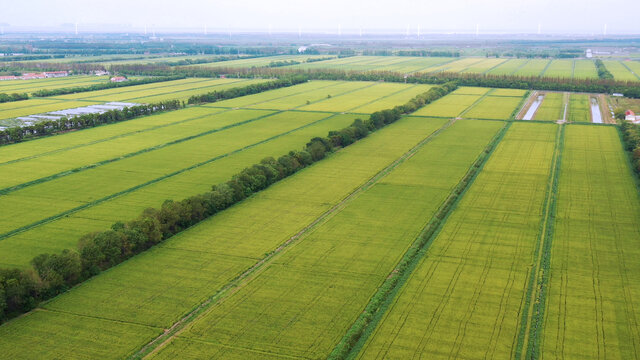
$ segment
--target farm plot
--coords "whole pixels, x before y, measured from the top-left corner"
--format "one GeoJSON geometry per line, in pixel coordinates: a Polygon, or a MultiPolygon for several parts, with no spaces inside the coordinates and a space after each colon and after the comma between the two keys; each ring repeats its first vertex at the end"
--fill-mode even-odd
{"type": "Polygon", "coordinates": [[[463,58],[442,65],[429,68],[424,70],[423,72],[458,72],[462,71],[475,64],[482,62],[487,59],[481,58],[474,58],[470,57],[468,58],[463,58]]]}
{"type": "Polygon", "coordinates": [[[430,85],[412,85],[414,86],[405,87],[405,90],[400,91],[382,98],[380,98],[373,102],[351,110],[354,113],[362,113],[369,114],[378,111],[391,108],[399,104],[404,104],[412,98],[427,91],[434,86],[430,85]]]}
{"type": "Polygon", "coordinates": [[[612,127],[580,126],[567,127],[558,187],[556,219],[551,251],[550,272],[540,347],[538,351],[542,358],[577,358],[586,359],[605,358],[631,359],[640,357],[640,328],[638,324],[640,317],[640,281],[637,275],[640,271],[640,249],[637,244],[640,237],[640,199],[616,130],[612,127]]]}
{"type": "Polygon", "coordinates": [[[573,78],[590,78],[597,79],[598,77],[597,70],[594,62],[590,60],[574,60],[575,65],[573,73],[573,78]]]}
{"type": "Polygon", "coordinates": [[[546,68],[550,61],[551,60],[537,59],[533,59],[528,61],[525,65],[512,74],[514,75],[519,76],[540,76],[546,68]]]}
{"type": "Polygon", "coordinates": [[[252,84],[266,81],[267,80],[245,79],[214,79],[191,78],[187,79],[133,86],[119,89],[119,88],[59,96],[55,99],[78,99],[105,102],[112,101],[126,101],[140,103],[151,103],[166,100],[170,100],[174,99],[185,100],[191,96],[197,94],[201,94],[217,90],[222,90],[234,87],[240,87],[252,84]]]}
{"type": "Polygon", "coordinates": [[[588,94],[570,94],[570,100],[568,110],[568,121],[573,122],[591,122],[590,97],[588,94]]]}
{"type": "Polygon", "coordinates": [[[495,91],[490,93],[476,104],[474,105],[468,110],[463,113],[462,117],[466,118],[485,119],[507,120],[512,118],[515,113],[522,102],[522,96],[518,97],[514,96],[496,96],[495,91]]]}
{"type": "MultiPolygon", "coordinates": [[[[35,140],[2,146],[0,148],[0,169],[7,164],[33,159],[47,155],[79,148],[120,138],[134,135],[164,127],[181,124],[205,116],[210,115],[223,110],[204,107],[195,107],[167,113],[156,114],[99,127],[90,128],[35,140]]],[[[131,147],[137,144],[126,144],[131,147]]]]}
{"type": "Polygon", "coordinates": [[[205,191],[212,185],[224,181],[249,164],[255,163],[269,154],[275,157],[292,149],[301,148],[311,137],[324,135],[330,130],[347,126],[355,117],[341,117],[330,123],[331,127],[321,125],[324,121],[334,119],[331,115],[319,113],[284,113],[263,117],[258,116],[255,111],[243,110],[245,118],[255,116],[253,122],[206,135],[115,162],[21,189],[0,198],[1,206],[15,214],[16,219],[2,218],[0,224],[3,238],[0,242],[1,263],[23,266],[34,256],[42,252],[58,251],[73,246],[80,236],[89,231],[105,229],[105,222],[132,219],[148,206],[158,206],[167,198],[181,198],[205,191]],[[172,186],[152,186],[167,182],[172,186]],[[307,127],[314,131],[300,132],[307,127]],[[56,221],[41,222],[50,218],[56,221]],[[253,150],[245,156],[244,151],[253,150]],[[22,229],[26,231],[12,233],[22,229]]]}
{"type": "Polygon", "coordinates": [[[32,93],[38,90],[48,89],[48,90],[61,88],[83,86],[87,86],[109,82],[109,76],[69,76],[68,77],[26,80],[18,80],[0,81],[0,93],[32,93]]]}
{"type": "Polygon", "coordinates": [[[441,117],[451,118],[456,117],[462,113],[466,109],[480,99],[484,95],[458,95],[453,93],[437,100],[414,113],[414,115],[420,116],[441,117]]]}
{"type": "Polygon", "coordinates": [[[538,240],[541,217],[554,150],[557,126],[553,124],[514,123],[444,225],[360,352],[361,359],[384,358],[407,359],[426,354],[432,359],[462,358],[467,359],[496,358],[512,358],[519,329],[522,308],[535,247],[538,240]]]}
{"type": "Polygon", "coordinates": [[[443,124],[445,120],[430,120],[422,118],[405,118],[355,144],[259,193],[249,199],[174,237],[163,244],[97,276],[91,280],[48,303],[48,310],[35,312],[14,320],[0,327],[1,351],[11,358],[37,358],[47,354],[64,354],[74,351],[74,356],[86,357],[110,345],[110,340],[94,336],[93,331],[105,321],[127,333],[127,340],[136,343],[129,347],[114,349],[102,358],[122,358],[139,348],[138,342],[148,341],[163,330],[150,334],[130,329],[128,323],[157,324],[162,328],[167,328],[195,306],[211,296],[222,286],[261,257],[303,229],[361,185],[443,124]],[[74,339],[93,338],[81,347],[67,340],[71,333],[74,339]],[[53,322],[65,324],[54,332],[47,331],[53,322]],[[46,335],[47,344],[37,339],[46,335]],[[73,326],[74,322],[82,322],[83,327],[73,326]],[[29,326],[30,332],[17,331],[29,326]],[[123,287],[124,282],[137,285],[123,287]]]}
{"type": "Polygon", "coordinates": [[[574,64],[573,60],[552,60],[551,64],[547,68],[541,76],[545,77],[566,78],[572,78],[573,74],[573,68],[574,64]]]}
{"type": "Polygon", "coordinates": [[[173,99],[185,100],[191,95],[205,93],[211,91],[243,86],[267,80],[256,79],[252,80],[240,79],[205,79],[191,78],[186,79],[111,89],[78,93],[46,98],[31,99],[18,102],[12,102],[0,104],[0,119],[8,119],[28,115],[44,113],[71,108],[103,103],[111,101],[130,101],[139,103],[152,102],[173,99]]]}
{"type": "MultiPolygon", "coordinates": [[[[399,92],[409,87],[409,85],[394,83],[378,83],[373,85],[364,87],[364,88],[338,96],[325,99],[299,108],[299,110],[306,111],[321,111],[342,112],[357,108],[364,105],[372,103],[379,99],[399,92]]],[[[404,103],[411,98],[408,98],[398,104],[404,103]]]]}
{"type": "Polygon", "coordinates": [[[623,64],[624,65],[634,73],[634,76],[636,76],[636,79],[634,80],[640,80],[640,61],[624,61],[623,64]]]}
{"type": "Polygon", "coordinates": [[[632,72],[619,61],[615,60],[604,60],[603,63],[609,72],[613,75],[615,80],[628,81],[636,81],[639,79],[632,72]]]}
{"type": "Polygon", "coordinates": [[[562,93],[557,93],[547,92],[544,97],[542,102],[535,114],[534,120],[551,121],[562,120],[563,118],[565,106],[565,95],[562,93]]]}
{"type": "MultiPolygon", "coordinates": [[[[325,358],[365,306],[372,294],[389,273],[405,251],[502,124],[495,122],[461,122],[444,131],[420,149],[417,153],[348,204],[339,212],[287,250],[263,271],[239,290],[217,304],[180,334],[180,338],[202,341],[220,346],[207,356],[224,358],[238,356],[237,349],[251,350],[255,352],[309,358],[325,358]]],[[[159,358],[172,358],[178,353],[193,357],[203,353],[198,341],[191,341],[186,348],[180,343],[172,344],[159,353],[159,358]]]]}
{"type": "Polygon", "coordinates": [[[508,60],[506,59],[494,58],[490,58],[477,63],[475,63],[461,71],[463,73],[484,73],[502,64],[508,60]]]}
{"type": "Polygon", "coordinates": [[[526,64],[530,60],[520,59],[510,59],[498,66],[488,71],[487,70],[487,74],[494,75],[511,75],[526,64]]]}

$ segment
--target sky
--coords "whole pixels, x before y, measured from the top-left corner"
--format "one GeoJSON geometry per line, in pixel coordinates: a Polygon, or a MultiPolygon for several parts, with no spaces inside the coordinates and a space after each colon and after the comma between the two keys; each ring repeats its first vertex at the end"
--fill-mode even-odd
{"type": "Polygon", "coordinates": [[[143,29],[145,25],[150,29],[190,29],[214,31],[232,31],[315,32],[319,31],[334,32],[371,32],[381,30],[405,33],[408,26],[410,34],[436,32],[475,32],[477,27],[480,33],[537,33],[540,26],[540,33],[603,34],[606,26],[606,34],[640,34],[640,0],[540,0],[536,1],[510,0],[328,0],[319,1],[297,0],[116,0],[103,1],[85,0],[21,0],[4,7],[0,13],[0,24],[7,30],[29,27],[56,30],[77,23],[80,31],[94,29],[99,25],[111,25],[104,28],[130,31],[143,29]]]}

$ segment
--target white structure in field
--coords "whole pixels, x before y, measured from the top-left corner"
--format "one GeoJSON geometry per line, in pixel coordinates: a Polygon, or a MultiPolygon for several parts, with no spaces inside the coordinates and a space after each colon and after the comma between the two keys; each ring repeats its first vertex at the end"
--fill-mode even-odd
{"type": "Polygon", "coordinates": [[[635,114],[633,111],[629,110],[628,109],[625,113],[625,120],[636,124],[640,123],[640,116],[636,115],[635,114]]]}

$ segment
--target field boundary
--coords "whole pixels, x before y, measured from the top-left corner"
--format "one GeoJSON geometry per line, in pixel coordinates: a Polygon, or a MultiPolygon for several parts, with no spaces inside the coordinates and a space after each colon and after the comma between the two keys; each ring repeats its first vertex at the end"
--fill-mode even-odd
{"type": "Polygon", "coordinates": [[[359,195],[370,188],[401,164],[413,156],[422,147],[454,123],[456,119],[452,119],[434,131],[409,150],[374,175],[361,185],[348,194],[345,198],[318,217],[312,222],[279,246],[242,273],[234,278],[213,295],[192,310],[157,337],[127,359],[141,359],[161,349],[186,328],[189,324],[197,319],[220,300],[228,295],[232,294],[244,284],[254,278],[265,265],[270,263],[287,248],[312,230],[325,222],[351,202],[359,195]]]}
{"type": "Polygon", "coordinates": [[[627,65],[624,61],[617,61],[621,64],[630,72],[639,80],[640,80],[640,75],[636,73],[630,68],[627,65]]]}
{"type": "Polygon", "coordinates": [[[470,105],[456,116],[458,118],[462,118],[466,113],[470,111],[492,93],[496,90],[495,88],[491,88],[490,90],[485,93],[479,98],[470,105]]]}
{"type": "Polygon", "coordinates": [[[385,314],[388,308],[420,262],[428,249],[465,193],[472,185],[478,175],[501,141],[513,122],[505,122],[503,126],[488,143],[484,149],[433,215],[397,264],[371,298],[361,314],[355,321],[328,357],[330,359],[352,359],[358,354],[385,314]]]}
{"type": "Polygon", "coordinates": [[[556,136],[553,158],[547,182],[547,186],[543,208],[542,218],[539,225],[539,233],[533,256],[534,262],[529,275],[528,285],[522,309],[519,332],[515,341],[514,358],[521,360],[525,344],[527,344],[526,353],[526,358],[531,359],[537,358],[538,354],[535,350],[542,330],[542,320],[544,311],[546,291],[546,285],[548,281],[550,260],[551,244],[553,235],[556,206],[556,200],[559,176],[564,145],[565,125],[559,125],[556,136]]]}

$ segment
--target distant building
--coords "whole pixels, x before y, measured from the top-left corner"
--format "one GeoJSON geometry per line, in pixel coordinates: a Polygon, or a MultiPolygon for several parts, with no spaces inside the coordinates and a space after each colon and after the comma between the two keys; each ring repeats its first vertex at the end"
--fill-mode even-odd
{"type": "Polygon", "coordinates": [[[634,123],[640,123],[640,116],[636,115],[635,114],[632,110],[628,110],[626,111],[625,112],[625,120],[634,123]]]}
{"type": "Polygon", "coordinates": [[[306,46],[302,46],[300,47],[299,47],[297,51],[299,52],[297,53],[304,53],[307,49],[307,47],[306,46]]]}
{"type": "Polygon", "coordinates": [[[17,80],[20,78],[16,76],[0,76],[0,81],[9,80],[17,80]]]}
{"type": "Polygon", "coordinates": [[[585,56],[587,57],[585,58],[592,58],[593,56],[592,51],[591,49],[587,49],[586,52],[585,56]]]}
{"type": "Polygon", "coordinates": [[[103,76],[111,74],[107,71],[101,70],[97,70],[93,73],[97,76],[103,76]]]}
{"type": "Polygon", "coordinates": [[[124,82],[129,80],[125,77],[121,76],[115,76],[110,79],[111,82],[124,82]]]}
{"type": "Polygon", "coordinates": [[[46,75],[45,76],[45,77],[50,78],[65,77],[69,75],[70,74],[66,71],[52,71],[50,72],[43,72],[42,74],[46,75]]]}
{"type": "Polygon", "coordinates": [[[46,75],[43,73],[23,73],[20,79],[25,80],[42,79],[46,78],[46,75]]]}

